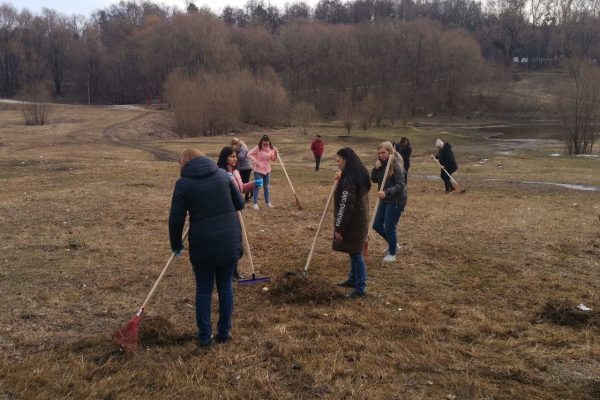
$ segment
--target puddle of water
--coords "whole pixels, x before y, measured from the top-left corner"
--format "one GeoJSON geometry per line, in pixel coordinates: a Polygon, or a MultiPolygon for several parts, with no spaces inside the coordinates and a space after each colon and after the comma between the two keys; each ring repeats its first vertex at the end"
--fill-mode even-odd
{"type": "Polygon", "coordinates": [[[576,157],[586,158],[599,159],[600,159],[600,155],[596,154],[579,154],[581,155],[576,155],[576,157]]]}
{"type": "Polygon", "coordinates": [[[491,133],[490,138],[498,138],[500,137],[505,140],[520,140],[524,139],[541,140],[562,140],[563,136],[563,128],[556,124],[551,123],[547,124],[537,123],[535,124],[524,124],[489,126],[480,128],[481,131],[491,133]]]}
{"type": "Polygon", "coordinates": [[[558,183],[552,182],[525,181],[520,181],[519,183],[531,184],[542,185],[549,185],[556,186],[568,189],[584,191],[600,191],[600,186],[594,186],[575,184],[558,183]]]}
{"type": "MultiPolygon", "coordinates": [[[[513,181],[500,179],[490,178],[482,178],[477,180],[485,181],[502,182],[502,183],[519,184],[538,185],[555,186],[563,188],[572,190],[587,191],[600,192],[600,186],[586,185],[577,184],[561,183],[552,182],[532,181],[513,181]]],[[[427,180],[440,180],[440,176],[427,175],[423,176],[423,178],[427,180]]],[[[471,178],[468,180],[476,180],[471,178]]]]}

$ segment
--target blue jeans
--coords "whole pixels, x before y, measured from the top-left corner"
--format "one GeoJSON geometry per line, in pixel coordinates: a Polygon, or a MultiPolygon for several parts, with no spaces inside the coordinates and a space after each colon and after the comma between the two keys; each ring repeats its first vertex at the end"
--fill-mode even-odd
{"type": "Polygon", "coordinates": [[[373,228],[379,235],[385,239],[388,244],[388,253],[392,255],[396,255],[397,239],[396,231],[397,229],[397,225],[404,208],[394,203],[388,203],[380,202],[373,224],[373,228]]]}
{"type": "Polygon", "coordinates": [[[213,288],[216,280],[218,294],[219,304],[218,336],[223,339],[228,339],[232,323],[232,316],[234,303],[232,281],[233,272],[237,262],[235,262],[227,265],[215,266],[193,266],[193,270],[196,278],[196,320],[199,332],[198,336],[199,344],[204,345],[210,343],[212,330],[211,327],[211,304],[213,288]]]}
{"type": "MultiPolygon", "coordinates": [[[[270,203],[270,196],[269,187],[270,177],[270,173],[265,175],[261,174],[257,172],[254,172],[254,179],[261,179],[263,180],[263,184],[265,200],[266,203],[270,203]]],[[[258,204],[258,197],[260,188],[259,187],[255,187],[253,192],[254,204],[258,204]]]]}
{"type": "Polygon", "coordinates": [[[363,256],[362,252],[354,254],[350,254],[351,265],[347,282],[354,285],[354,290],[359,293],[364,294],[366,289],[366,267],[363,256]]]}

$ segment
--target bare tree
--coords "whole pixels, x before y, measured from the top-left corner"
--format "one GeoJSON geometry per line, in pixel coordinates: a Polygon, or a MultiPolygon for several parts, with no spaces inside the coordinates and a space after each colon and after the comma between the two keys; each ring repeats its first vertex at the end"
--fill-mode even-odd
{"type": "Polygon", "coordinates": [[[500,50],[504,58],[504,62],[509,66],[512,62],[514,54],[523,46],[523,36],[525,33],[526,24],[525,19],[525,0],[499,0],[496,4],[495,15],[491,15],[489,19],[489,27],[487,31],[487,37],[496,48],[500,50]]]}
{"type": "Polygon", "coordinates": [[[317,117],[317,113],[316,109],[314,105],[308,102],[300,101],[293,106],[292,111],[292,125],[299,128],[301,132],[307,135],[311,128],[312,123],[314,122],[317,117]]]}
{"type": "Polygon", "coordinates": [[[343,127],[347,130],[347,134],[349,135],[354,125],[356,110],[353,103],[351,94],[345,94],[341,99],[338,105],[337,112],[338,118],[342,121],[343,127]]]}
{"type": "Polygon", "coordinates": [[[75,36],[75,30],[67,18],[58,14],[54,11],[47,9],[43,9],[43,17],[48,43],[47,56],[50,66],[50,70],[54,87],[54,93],[59,96],[63,95],[63,88],[64,76],[67,69],[67,65],[71,58],[69,53],[72,47],[75,36]]]}
{"type": "Polygon", "coordinates": [[[360,127],[364,130],[366,130],[371,127],[373,119],[374,119],[377,112],[378,103],[374,95],[370,93],[362,99],[359,106],[360,127]]]}
{"type": "Polygon", "coordinates": [[[591,154],[595,140],[596,130],[600,121],[600,72],[597,67],[588,61],[580,60],[571,60],[568,67],[571,72],[570,79],[557,97],[556,103],[558,114],[562,122],[568,154],[591,154]]]}
{"type": "Polygon", "coordinates": [[[440,108],[451,113],[456,113],[459,107],[464,104],[463,99],[470,89],[481,80],[481,74],[483,67],[483,60],[480,55],[480,48],[477,42],[470,36],[460,31],[449,31],[444,32],[443,41],[445,44],[440,54],[440,72],[437,82],[440,89],[440,94],[439,98],[444,100],[440,108]]]}
{"type": "Polygon", "coordinates": [[[503,65],[499,64],[497,65],[482,65],[481,73],[483,76],[481,80],[473,89],[473,94],[477,112],[482,115],[490,111],[495,111],[507,92],[508,83],[512,80],[510,70],[503,65]]]}

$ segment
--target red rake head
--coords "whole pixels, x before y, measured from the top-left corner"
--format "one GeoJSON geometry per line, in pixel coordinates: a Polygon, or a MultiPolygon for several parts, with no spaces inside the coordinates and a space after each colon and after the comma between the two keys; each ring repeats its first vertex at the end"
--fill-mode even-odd
{"type": "Polygon", "coordinates": [[[130,320],[128,324],[119,330],[114,333],[112,337],[114,342],[121,346],[126,352],[132,352],[137,350],[139,342],[138,337],[138,332],[140,321],[140,316],[136,315],[130,320]]]}

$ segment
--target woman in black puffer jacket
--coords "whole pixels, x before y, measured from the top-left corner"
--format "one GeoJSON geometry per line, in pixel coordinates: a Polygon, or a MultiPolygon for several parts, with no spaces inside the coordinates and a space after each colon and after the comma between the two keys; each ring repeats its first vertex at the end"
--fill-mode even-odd
{"type": "MultiPolygon", "coordinates": [[[[404,170],[400,163],[402,162],[400,155],[396,153],[394,157],[382,190],[377,193],[380,201],[374,220],[373,228],[379,235],[385,239],[388,245],[388,250],[387,254],[383,259],[384,262],[391,262],[396,261],[396,252],[398,248],[396,231],[399,219],[406,206],[407,198],[406,184],[404,170]]],[[[391,142],[382,142],[378,148],[378,158],[374,167],[371,173],[371,181],[377,183],[378,190],[384,180],[384,174],[391,155],[394,154],[394,148],[391,142]]]]}
{"type": "Polygon", "coordinates": [[[450,175],[457,171],[458,167],[450,143],[444,142],[440,139],[436,139],[436,146],[439,150],[438,151],[438,155],[434,156],[439,162],[444,169],[440,169],[440,176],[444,182],[446,194],[455,190],[454,186],[452,185],[450,175]],[[443,172],[445,168],[446,172],[443,172]]]}
{"type": "Polygon", "coordinates": [[[169,228],[171,248],[174,253],[180,254],[183,249],[182,234],[186,216],[189,212],[189,254],[196,280],[196,315],[199,332],[199,346],[207,346],[211,344],[211,324],[210,319],[212,290],[216,280],[219,302],[219,317],[217,334],[214,339],[219,342],[229,341],[232,322],[233,302],[232,276],[237,264],[243,253],[241,226],[237,214],[244,206],[244,199],[225,171],[219,168],[212,160],[196,150],[188,149],[178,158],[181,166],[181,177],[176,183],[173,194],[169,220],[169,228]]]}

